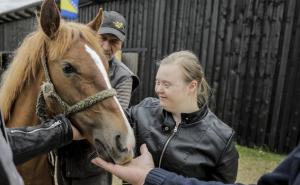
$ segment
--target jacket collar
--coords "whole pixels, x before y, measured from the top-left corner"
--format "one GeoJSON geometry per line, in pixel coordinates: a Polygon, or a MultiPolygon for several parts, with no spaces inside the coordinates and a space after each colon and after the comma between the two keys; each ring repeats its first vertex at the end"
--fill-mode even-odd
{"type": "MultiPolygon", "coordinates": [[[[199,122],[201,120],[206,116],[208,112],[208,109],[207,104],[200,109],[200,110],[190,113],[181,113],[181,120],[182,120],[181,124],[187,125],[188,124],[199,122]]],[[[163,121],[162,125],[165,129],[165,127],[174,128],[175,126],[175,121],[173,118],[172,113],[169,112],[163,109],[163,121]]]]}

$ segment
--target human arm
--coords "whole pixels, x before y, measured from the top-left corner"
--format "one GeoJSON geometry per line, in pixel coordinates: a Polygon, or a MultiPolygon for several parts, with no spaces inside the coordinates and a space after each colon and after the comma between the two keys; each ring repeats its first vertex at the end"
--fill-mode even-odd
{"type": "Polygon", "coordinates": [[[144,185],[235,185],[233,184],[225,184],[221,182],[213,181],[202,181],[195,178],[190,178],[179,175],[175,174],[177,173],[170,172],[161,168],[154,168],[146,176],[144,185]]]}
{"type": "Polygon", "coordinates": [[[225,185],[220,182],[209,182],[201,181],[197,179],[193,178],[187,178],[168,171],[164,170],[160,168],[154,168],[154,164],[152,156],[144,143],[141,147],[141,155],[133,160],[129,163],[123,166],[121,165],[110,163],[105,161],[100,158],[96,158],[91,161],[98,166],[103,168],[111,173],[128,182],[133,185],[180,185],[225,185]]]}
{"type": "Polygon", "coordinates": [[[228,183],[234,183],[236,179],[237,175],[238,165],[238,160],[239,156],[235,146],[234,137],[234,132],[232,132],[232,133],[226,144],[226,145],[223,151],[215,169],[216,170],[213,170],[211,175],[218,181],[220,181],[228,183]]]}
{"type": "Polygon", "coordinates": [[[78,137],[79,132],[74,128],[73,129],[70,122],[64,115],[59,115],[46,121],[37,126],[28,127],[20,128],[7,128],[6,132],[8,136],[9,142],[13,152],[13,158],[15,163],[18,164],[26,161],[39,154],[48,152],[52,149],[57,148],[70,143],[74,137],[78,137]],[[75,134],[73,136],[73,130],[75,134]]]}

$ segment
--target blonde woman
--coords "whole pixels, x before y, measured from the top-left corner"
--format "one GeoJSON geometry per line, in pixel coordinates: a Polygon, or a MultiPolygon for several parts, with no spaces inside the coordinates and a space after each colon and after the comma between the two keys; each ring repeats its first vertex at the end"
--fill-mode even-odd
{"type": "Polygon", "coordinates": [[[186,51],[179,51],[171,54],[162,60],[156,76],[155,90],[157,94],[158,98],[147,98],[137,105],[132,107],[127,111],[127,115],[134,128],[137,142],[137,149],[141,144],[145,143],[153,157],[155,166],[188,177],[194,177],[201,180],[220,181],[227,183],[233,183],[236,179],[238,164],[238,154],[234,142],[234,131],[224,123],[208,108],[208,104],[210,89],[205,79],[203,71],[196,56],[192,52],[186,51]]]}

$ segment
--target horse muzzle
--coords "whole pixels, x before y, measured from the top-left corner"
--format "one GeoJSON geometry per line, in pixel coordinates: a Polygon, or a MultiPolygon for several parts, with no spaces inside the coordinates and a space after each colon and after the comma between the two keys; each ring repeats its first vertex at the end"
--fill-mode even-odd
{"type": "Polygon", "coordinates": [[[114,134],[113,137],[103,137],[103,133],[100,137],[96,137],[100,135],[97,134],[94,136],[95,140],[95,146],[98,156],[102,158],[107,161],[113,162],[117,164],[123,164],[128,162],[132,159],[134,155],[134,151],[135,141],[132,133],[130,133],[125,135],[123,134],[114,134]],[[111,138],[110,140],[106,140],[107,138],[111,138]]]}

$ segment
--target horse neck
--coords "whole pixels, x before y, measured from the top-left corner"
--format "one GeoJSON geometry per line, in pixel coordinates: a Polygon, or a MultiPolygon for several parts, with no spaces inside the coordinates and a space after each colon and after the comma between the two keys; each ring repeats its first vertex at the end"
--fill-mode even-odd
{"type": "Polygon", "coordinates": [[[39,75],[39,77],[34,82],[30,82],[30,84],[25,86],[22,90],[18,97],[16,98],[13,109],[10,113],[10,117],[7,123],[6,123],[8,127],[20,127],[36,125],[38,124],[38,119],[35,112],[36,110],[36,101],[39,93],[41,82],[42,82],[41,75],[39,75]]]}

